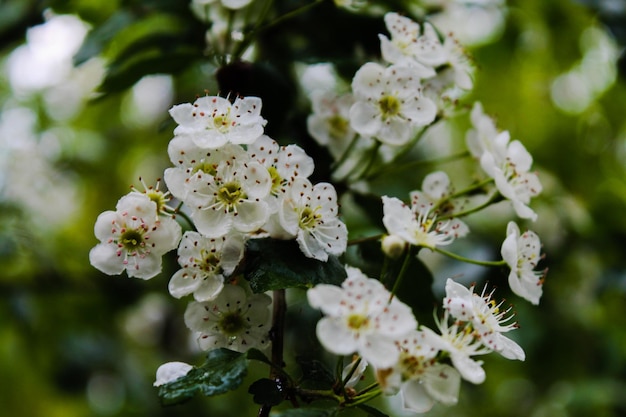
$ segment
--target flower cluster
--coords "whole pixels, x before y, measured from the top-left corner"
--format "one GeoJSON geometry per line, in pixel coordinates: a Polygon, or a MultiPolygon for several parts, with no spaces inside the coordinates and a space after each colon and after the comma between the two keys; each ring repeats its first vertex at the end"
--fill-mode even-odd
{"type": "MultiPolygon", "coordinates": [[[[352,148],[352,154],[367,153],[367,149],[377,149],[381,145],[391,148],[391,153],[414,140],[419,132],[437,120],[438,112],[442,110],[447,97],[454,95],[453,91],[471,89],[473,84],[470,60],[451,35],[441,39],[432,26],[427,23],[422,26],[408,18],[395,13],[387,13],[384,18],[386,26],[391,36],[380,35],[383,63],[373,62],[365,63],[354,75],[349,92],[338,91],[337,86],[329,82],[308,92],[313,111],[308,118],[308,133],[322,145],[327,147],[337,162],[349,165],[348,174],[359,168],[345,160],[346,152],[352,148]]],[[[313,66],[305,77],[310,78],[333,78],[332,70],[326,66],[313,66]]],[[[314,84],[305,80],[304,84],[314,84]]]]}
{"type": "Polygon", "coordinates": [[[263,132],[266,120],[261,117],[262,101],[256,97],[238,97],[233,100],[217,96],[204,96],[191,103],[175,105],[169,112],[178,125],[167,149],[173,166],[165,170],[164,179],[169,190],[168,194],[152,189],[145,193],[134,190],[119,201],[116,212],[107,211],[98,218],[95,228],[96,237],[102,241],[90,254],[91,263],[106,274],[121,274],[126,268],[128,275],[145,279],[155,277],[161,270],[161,257],[167,252],[178,247],[178,261],[181,267],[169,281],[169,293],[177,298],[192,294],[196,301],[189,304],[185,318],[186,325],[197,333],[200,346],[204,349],[227,347],[236,350],[267,346],[268,342],[270,298],[263,294],[254,294],[229,279],[244,257],[246,241],[252,238],[267,237],[296,240],[305,256],[326,262],[330,255],[340,255],[346,250],[347,228],[339,218],[337,197],[334,187],[328,183],[312,184],[308,178],[314,171],[314,162],[298,145],[280,146],[263,132]],[[187,213],[167,207],[169,193],[188,209],[187,213]],[[182,235],[181,227],[175,219],[176,215],[187,217],[193,228],[182,235]]]}
{"type": "Polygon", "coordinates": [[[476,294],[472,285],[469,289],[451,279],[446,282],[446,296],[443,301],[444,315],[438,323],[438,333],[425,326],[419,326],[409,307],[390,294],[379,281],[368,277],[356,268],[348,268],[348,277],[340,287],[321,284],[307,291],[308,300],[312,307],[320,309],[326,315],[317,323],[317,335],[321,343],[328,351],[340,355],[356,354],[375,369],[375,374],[383,392],[387,394],[402,392],[405,407],[418,412],[428,411],[437,401],[448,405],[457,403],[461,378],[478,385],[486,379],[482,362],[473,358],[496,351],[508,359],[524,361],[525,357],[523,349],[515,342],[503,334],[517,328],[509,308],[502,310],[502,302],[498,303],[492,299],[493,292],[476,294]]]}
{"type": "MultiPolygon", "coordinates": [[[[462,379],[477,385],[487,378],[479,356],[495,352],[510,360],[525,360],[524,350],[507,334],[518,327],[510,308],[493,299],[494,291],[475,292],[475,285],[466,287],[448,278],[440,316],[434,329],[418,324],[412,309],[397,291],[420,250],[425,248],[467,263],[510,268],[508,280],[510,291],[534,304],[539,304],[545,272],[536,270],[542,257],[539,236],[510,221],[500,253],[502,260],[476,261],[444,249],[471,233],[466,217],[507,199],[519,218],[535,220],[538,216],[528,205],[542,190],[537,173],[530,171],[533,159],[522,143],[499,129],[478,103],[459,112],[455,99],[473,87],[471,60],[451,34],[442,35],[430,22],[419,23],[392,11],[383,17],[388,33],[379,35],[381,61],[362,64],[350,82],[341,80],[330,64],[318,64],[305,69],[301,83],[312,105],[306,126],[310,136],[327,149],[334,161],[329,178],[340,182],[345,193],[374,192],[370,180],[396,168],[397,160],[409,156],[414,144],[454,107],[456,115],[469,113],[471,127],[465,134],[467,150],[445,160],[464,159],[475,173],[459,178],[437,169],[425,175],[419,189],[410,188],[406,200],[379,191],[374,199],[382,205],[381,234],[351,241],[355,244],[380,240],[384,257],[380,279],[371,278],[356,267],[360,257],[342,256],[348,248],[348,229],[339,216],[339,195],[331,182],[311,182],[315,161],[298,145],[281,146],[266,134],[261,97],[202,96],[192,103],[175,104],[168,112],[177,124],[167,150],[172,166],[164,171],[165,193],[154,187],[141,192],[135,189],[119,200],[116,210],[100,214],[94,229],[100,242],[90,253],[90,263],[105,273],[150,279],[161,271],[161,256],[176,249],[180,269],[170,278],[168,289],[173,298],[192,297],[183,318],[203,351],[224,348],[241,353],[283,341],[284,290],[289,287],[305,288],[309,305],[324,314],[315,326],[319,343],[328,351],[339,356],[354,355],[345,369],[341,358],[332,391],[299,390],[298,382],[283,370],[282,345],[272,350],[271,381],[289,384],[284,391],[295,404],[295,397],[334,399],[341,407],[357,405],[380,393],[402,395],[405,408],[424,413],[436,403],[456,404],[462,379]],[[295,240],[305,267],[285,253],[272,253],[260,286],[248,274],[259,262],[255,239],[295,240]],[[369,365],[376,383],[358,393],[356,387],[369,365]],[[273,298],[261,291],[275,289],[273,298]]],[[[208,12],[208,5],[229,9],[229,29],[234,30],[239,9],[248,7],[248,0],[194,0],[195,13],[208,12]]],[[[161,386],[186,376],[193,366],[174,361],[159,369],[155,385],[161,386]]]]}

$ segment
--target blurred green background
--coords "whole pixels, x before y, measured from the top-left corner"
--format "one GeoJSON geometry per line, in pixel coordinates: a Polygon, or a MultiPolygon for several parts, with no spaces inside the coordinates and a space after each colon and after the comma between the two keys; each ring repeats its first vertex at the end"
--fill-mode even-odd
{"type": "MultiPolygon", "coordinates": [[[[134,0],[6,0],[0,1],[0,398],[0,415],[25,417],[124,416],[252,416],[257,412],[243,385],[237,393],[209,399],[197,398],[182,406],[162,408],[152,384],[157,366],[176,359],[198,364],[202,355],[194,350],[181,318],[186,302],[167,295],[167,281],[176,268],[175,255],[166,257],[163,274],[149,281],[105,276],[90,266],[87,253],[94,246],[93,225],[100,211],[113,209],[117,200],[142,178],[151,186],[169,164],[166,149],[174,127],[166,111],[173,104],[192,101],[196,95],[218,92],[214,63],[205,52],[204,27],[191,13],[185,0],[134,0]],[[91,35],[81,49],[82,39],[89,30],[91,35]],[[107,94],[92,95],[97,86],[107,94]]],[[[493,355],[484,357],[487,381],[479,386],[463,383],[458,407],[436,407],[429,416],[590,416],[599,417],[626,416],[626,58],[626,1],[517,0],[508,2],[505,26],[488,41],[470,48],[477,66],[474,91],[467,101],[480,100],[499,126],[527,145],[545,190],[531,205],[540,216],[536,224],[525,224],[540,235],[546,257],[541,266],[550,268],[538,308],[501,291],[514,305],[521,328],[515,334],[527,355],[526,362],[511,362],[493,355]]],[[[338,9],[329,1],[262,34],[257,43],[258,62],[220,70],[220,87],[236,82],[245,93],[262,96],[268,133],[282,143],[300,143],[316,160],[316,180],[328,179],[328,157],[305,133],[306,102],[298,98],[291,62],[333,61],[349,78],[362,59],[374,59],[384,25],[379,17],[355,15],[338,9]]],[[[478,247],[488,256],[497,257],[507,220],[505,216],[476,218],[471,226],[475,236],[466,245],[478,247]]],[[[464,265],[454,264],[452,268],[434,268],[435,281],[440,283],[451,273],[464,273],[464,265]]],[[[472,270],[471,274],[498,283],[503,271],[472,270]]],[[[277,10],[292,10],[306,1],[275,1],[277,10]]],[[[301,294],[294,294],[290,304],[295,315],[303,308],[301,294]]],[[[251,369],[249,381],[266,374],[266,368],[251,369]]],[[[421,177],[410,177],[412,190],[420,187],[421,177]]]]}

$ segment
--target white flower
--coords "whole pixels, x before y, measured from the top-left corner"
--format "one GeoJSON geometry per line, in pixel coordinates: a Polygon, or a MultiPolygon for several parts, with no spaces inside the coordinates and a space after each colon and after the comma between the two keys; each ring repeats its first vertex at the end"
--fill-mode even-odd
{"type": "Polygon", "coordinates": [[[350,126],[350,109],[354,102],[353,94],[339,94],[333,91],[316,91],[311,94],[312,112],[307,119],[307,126],[309,134],[322,146],[326,146],[335,160],[339,159],[343,154],[356,136],[356,131],[350,126]]]}
{"type": "Polygon", "coordinates": [[[449,365],[438,363],[436,359],[439,349],[429,344],[426,334],[422,331],[413,330],[396,342],[400,353],[399,359],[393,367],[388,369],[379,369],[376,374],[377,379],[384,393],[390,395],[401,389],[404,407],[415,412],[423,413],[431,409],[435,402],[440,402],[449,405],[457,403],[461,377],[459,373],[449,365]]]}
{"type": "Polygon", "coordinates": [[[195,301],[208,301],[216,298],[224,286],[224,277],[230,275],[238,265],[244,255],[244,240],[241,234],[230,234],[226,236],[215,238],[209,238],[192,231],[188,231],[183,236],[178,249],[178,261],[182,268],[172,276],[168,288],[171,295],[177,298],[193,293],[195,301]]]}
{"type": "Polygon", "coordinates": [[[391,35],[391,40],[383,35],[379,35],[382,57],[391,64],[414,67],[416,75],[421,78],[429,78],[436,75],[436,68],[446,63],[447,54],[433,26],[427,23],[423,24],[423,34],[419,24],[406,17],[391,12],[384,15],[386,26],[391,35]]]}
{"type": "Polygon", "coordinates": [[[444,43],[444,49],[446,53],[446,63],[448,66],[447,70],[444,70],[444,74],[448,69],[452,75],[451,77],[454,85],[464,90],[471,90],[473,87],[473,81],[472,76],[474,69],[471,61],[466,52],[450,32],[446,37],[444,43]]]}
{"type": "Polygon", "coordinates": [[[463,211],[467,204],[471,202],[475,204],[477,200],[485,197],[481,195],[458,197],[453,197],[454,190],[447,174],[442,171],[436,171],[427,175],[422,182],[422,189],[410,192],[411,204],[414,211],[418,211],[423,210],[430,206],[435,207],[439,215],[453,216],[455,212],[463,211]]]}
{"type": "Polygon", "coordinates": [[[471,120],[474,128],[469,130],[466,136],[467,145],[472,155],[480,159],[481,166],[486,173],[493,178],[500,194],[511,202],[515,211],[519,217],[536,220],[537,215],[528,205],[531,198],[538,195],[543,189],[536,173],[529,172],[533,161],[531,156],[520,141],[510,141],[510,136],[508,132],[498,132],[493,120],[484,114],[480,103],[476,103],[471,113],[471,120]]]}
{"type": "Polygon", "coordinates": [[[394,341],[416,327],[417,323],[410,308],[395,297],[390,301],[390,294],[379,281],[366,277],[359,269],[346,267],[348,275],[341,287],[325,284],[320,284],[307,291],[307,298],[312,307],[321,309],[326,316],[319,321],[316,328],[317,337],[326,350],[339,355],[345,355],[357,352],[362,358],[376,368],[389,368],[398,360],[399,352],[394,341]]]}
{"type": "Polygon", "coordinates": [[[239,352],[244,352],[251,348],[264,348],[268,345],[271,315],[269,307],[272,299],[266,294],[259,294],[247,295],[245,290],[241,287],[236,285],[226,285],[216,300],[204,302],[193,302],[188,305],[184,317],[186,326],[196,332],[198,343],[201,349],[206,350],[224,347],[239,352]]]}
{"type": "Polygon", "coordinates": [[[439,221],[429,216],[432,204],[425,204],[411,208],[398,199],[394,197],[383,196],[383,222],[389,234],[398,236],[412,245],[430,248],[450,244],[457,238],[465,236],[469,231],[465,223],[458,219],[451,219],[439,221]]]}
{"type": "Polygon", "coordinates": [[[508,359],[525,360],[525,354],[521,347],[515,342],[502,334],[518,327],[516,322],[510,323],[512,315],[507,316],[511,309],[500,310],[502,303],[496,304],[491,298],[492,293],[485,296],[484,292],[480,295],[473,292],[474,286],[467,288],[449,278],[445,285],[446,295],[443,306],[451,315],[459,320],[470,322],[475,330],[477,336],[484,345],[508,359]]]}
{"type": "Polygon", "coordinates": [[[499,0],[466,0],[460,1],[438,0],[436,1],[428,0],[428,3],[435,4],[441,12],[430,15],[429,19],[435,27],[446,33],[452,31],[455,35],[464,45],[471,46],[476,46],[487,43],[493,40],[495,36],[501,33],[505,23],[505,1],[499,0]]]}
{"type": "Polygon", "coordinates": [[[297,178],[307,178],[314,172],[314,161],[302,148],[296,145],[279,146],[277,142],[267,136],[263,135],[256,141],[252,144],[248,146],[248,153],[251,159],[255,160],[262,164],[269,172],[271,179],[271,189],[267,200],[272,213],[277,212],[287,188],[297,178]]]}
{"type": "Polygon", "coordinates": [[[542,186],[536,173],[529,171],[532,164],[532,157],[525,148],[520,141],[516,141],[510,142],[506,149],[505,159],[500,165],[492,153],[486,152],[481,159],[484,171],[493,178],[496,186],[501,195],[510,200],[517,215],[521,218],[530,219],[535,221],[537,217],[536,213],[528,206],[531,198],[540,194],[542,190],[542,186]]]}
{"type": "Polygon", "coordinates": [[[315,63],[317,64],[306,65],[301,71],[300,84],[305,93],[309,96],[316,91],[332,91],[337,90],[339,78],[332,63],[315,63]]]}
{"type": "Polygon", "coordinates": [[[451,327],[448,322],[449,318],[448,311],[446,311],[442,320],[437,323],[440,331],[441,335],[437,334],[429,328],[423,327],[421,329],[424,333],[424,337],[425,343],[439,350],[448,352],[453,365],[463,378],[475,384],[479,384],[484,382],[486,376],[481,361],[474,360],[471,356],[482,355],[493,351],[485,347],[475,335],[471,328],[465,327],[461,327],[457,321],[451,327]]]}
{"type": "Polygon", "coordinates": [[[153,385],[155,386],[160,386],[168,383],[173,382],[182,377],[186,375],[194,367],[184,362],[167,362],[159,367],[156,372],[156,379],[153,385]]]}
{"type": "Polygon", "coordinates": [[[199,171],[212,175],[215,175],[218,165],[223,161],[234,159],[237,160],[246,160],[247,156],[246,152],[241,146],[228,144],[216,149],[208,149],[197,146],[190,137],[184,136],[176,136],[170,142],[168,146],[168,153],[171,161],[176,167],[166,169],[164,173],[164,179],[171,194],[179,200],[185,200],[191,190],[189,186],[189,179],[199,171]]]}
{"type": "Polygon", "coordinates": [[[485,114],[481,102],[476,102],[474,105],[470,114],[470,119],[473,127],[466,134],[466,141],[468,148],[474,157],[480,159],[487,153],[491,153],[497,163],[503,162],[506,156],[506,148],[510,140],[510,136],[508,131],[499,132],[492,118],[485,114]]]}
{"type": "Polygon", "coordinates": [[[221,161],[215,168],[214,174],[208,174],[203,171],[198,171],[185,182],[189,190],[186,197],[185,202],[191,209],[191,216],[199,232],[209,237],[218,237],[223,236],[233,230],[243,233],[255,232],[268,220],[270,213],[266,199],[271,189],[271,177],[266,168],[256,161],[249,160],[249,155],[242,158],[233,155],[230,159],[221,161]]]}
{"type": "Polygon", "coordinates": [[[435,103],[430,99],[423,96],[419,76],[412,67],[405,67],[393,65],[386,68],[378,64],[370,62],[362,66],[355,75],[352,82],[352,87],[355,98],[355,102],[350,109],[350,122],[353,129],[363,136],[373,137],[386,144],[393,146],[400,146],[406,144],[415,134],[418,128],[431,124],[435,119],[437,111],[435,103]]]}
{"type": "Polygon", "coordinates": [[[520,230],[516,223],[510,221],[507,227],[507,236],[502,245],[501,252],[503,258],[511,269],[508,279],[509,285],[511,289],[514,293],[536,305],[538,304],[542,293],[542,288],[545,272],[534,270],[541,258],[541,244],[538,236],[533,231],[527,231],[520,235],[520,230]]]}
{"type": "Polygon", "coordinates": [[[314,186],[306,178],[296,178],[292,185],[287,189],[279,215],[280,223],[286,232],[295,236],[301,250],[308,257],[323,261],[327,260],[329,254],[338,255],[346,251],[347,241],[347,229],[345,225],[338,217],[337,195],[333,186],[328,183],[319,183],[314,186]]]}
{"type": "Polygon", "coordinates": [[[197,99],[193,104],[185,103],[173,106],[170,110],[170,114],[179,125],[174,131],[175,135],[187,135],[201,148],[219,148],[227,143],[240,144],[249,144],[262,135],[266,121],[260,114],[262,103],[259,97],[237,97],[232,105],[228,99],[217,96],[205,96],[197,99]]]}
{"type": "Polygon", "coordinates": [[[161,271],[162,255],[176,247],[181,237],[181,229],[179,224],[173,219],[169,217],[158,217],[156,203],[143,193],[131,192],[120,199],[117,204],[116,211],[107,211],[99,215],[95,225],[95,236],[102,242],[91,250],[89,255],[91,264],[98,269],[107,274],[112,275],[121,274],[125,269],[129,276],[145,279],[152,278],[161,271]]]}
{"type": "Polygon", "coordinates": [[[454,368],[448,365],[439,363],[435,363],[430,366],[426,367],[422,375],[418,378],[411,379],[402,385],[401,392],[403,401],[403,405],[405,409],[419,413],[424,413],[428,411],[438,402],[447,405],[455,405],[458,401],[458,394],[460,389],[461,377],[458,371],[454,368]]]}

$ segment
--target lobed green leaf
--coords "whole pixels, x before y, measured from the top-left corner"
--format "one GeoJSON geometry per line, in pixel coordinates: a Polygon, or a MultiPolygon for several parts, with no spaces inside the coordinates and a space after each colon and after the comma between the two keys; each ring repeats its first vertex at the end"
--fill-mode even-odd
{"type": "Polygon", "coordinates": [[[206,396],[212,396],[224,393],[237,388],[242,382],[244,377],[247,373],[247,367],[248,363],[245,354],[222,348],[210,351],[204,364],[199,367],[194,368],[185,376],[159,387],[158,394],[163,405],[172,405],[184,402],[192,398],[198,392],[206,396]]]}

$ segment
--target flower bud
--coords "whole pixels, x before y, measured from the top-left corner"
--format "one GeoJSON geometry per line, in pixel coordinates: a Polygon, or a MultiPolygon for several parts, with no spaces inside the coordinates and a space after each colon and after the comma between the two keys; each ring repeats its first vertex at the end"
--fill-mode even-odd
{"type": "Polygon", "coordinates": [[[397,259],[404,253],[406,246],[406,242],[397,235],[387,235],[383,237],[381,244],[381,248],[384,254],[388,257],[392,259],[397,259]]]}

